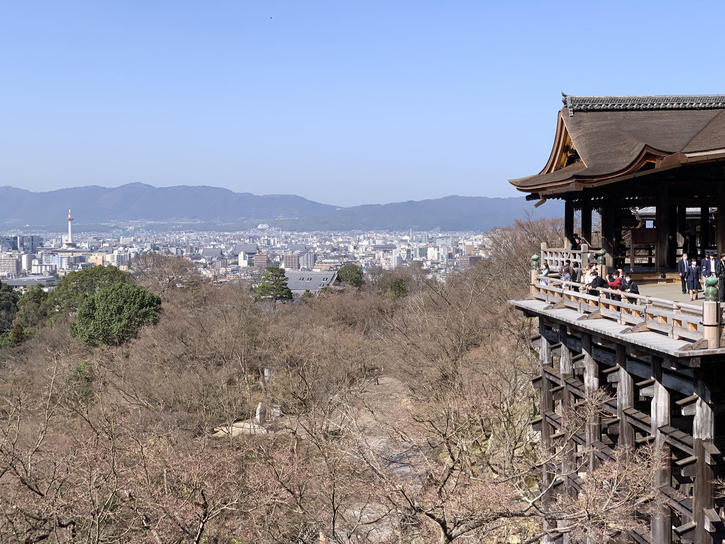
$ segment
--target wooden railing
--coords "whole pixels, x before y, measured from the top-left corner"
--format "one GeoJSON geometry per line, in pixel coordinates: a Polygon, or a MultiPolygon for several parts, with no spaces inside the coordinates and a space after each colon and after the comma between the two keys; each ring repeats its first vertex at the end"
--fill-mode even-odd
{"type": "Polygon", "coordinates": [[[571,264],[578,263],[580,270],[594,258],[595,258],[597,249],[590,248],[584,243],[581,250],[573,250],[561,248],[548,248],[546,243],[541,243],[541,265],[547,264],[551,270],[558,271],[564,266],[568,259],[571,264]]]}
{"type": "Polygon", "coordinates": [[[592,294],[584,284],[564,280],[554,277],[539,277],[536,271],[532,271],[531,293],[532,297],[549,303],[554,308],[571,308],[583,314],[612,320],[622,324],[631,326],[630,332],[650,330],[667,335],[675,339],[684,339],[694,342],[693,349],[711,347],[719,347],[719,341],[722,330],[718,319],[707,318],[715,323],[704,324],[703,315],[704,307],[601,287],[596,289],[598,295],[592,294]],[[712,339],[717,335],[717,343],[712,339]]]}

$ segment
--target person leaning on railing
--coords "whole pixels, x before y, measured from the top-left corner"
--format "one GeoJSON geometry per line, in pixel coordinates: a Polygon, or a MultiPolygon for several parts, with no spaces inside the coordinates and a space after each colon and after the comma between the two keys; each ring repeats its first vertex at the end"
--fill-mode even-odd
{"type": "MultiPolygon", "coordinates": [[[[633,294],[639,294],[639,289],[637,283],[632,279],[630,274],[626,274],[622,286],[622,291],[633,294]]],[[[631,303],[636,303],[636,298],[627,297],[627,301],[631,303]]]]}
{"type": "Polygon", "coordinates": [[[545,286],[549,285],[548,279],[546,279],[550,272],[550,269],[548,263],[544,263],[539,272],[540,283],[545,286]]]}
{"type": "Polygon", "coordinates": [[[598,272],[595,268],[591,273],[592,277],[591,281],[587,285],[587,289],[588,293],[594,296],[599,296],[599,288],[608,287],[608,283],[604,278],[600,277],[598,272]]]}
{"type": "Polygon", "coordinates": [[[569,249],[573,251],[577,251],[581,250],[581,246],[582,242],[580,237],[577,233],[573,235],[573,240],[570,244],[570,248],[569,249]]]}
{"type": "MultiPolygon", "coordinates": [[[[623,284],[624,278],[621,272],[623,272],[619,268],[617,276],[611,275],[608,281],[608,288],[616,290],[621,290],[623,284]]],[[[621,296],[617,295],[611,295],[611,299],[612,298],[616,300],[621,300],[621,296]]]]}
{"type": "Polygon", "coordinates": [[[581,270],[578,263],[576,261],[572,263],[571,274],[571,280],[574,282],[580,282],[581,278],[581,270]]]}

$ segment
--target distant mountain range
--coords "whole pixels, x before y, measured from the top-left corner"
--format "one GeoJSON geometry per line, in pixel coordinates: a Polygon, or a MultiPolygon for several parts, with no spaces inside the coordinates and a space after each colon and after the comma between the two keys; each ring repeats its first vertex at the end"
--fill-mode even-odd
{"type": "Polygon", "coordinates": [[[154,224],[159,229],[225,229],[246,228],[266,223],[288,230],[443,230],[488,230],[496,226],[505,226],[530,214],[537,217],[560,217],[563,207],[554,202],[536,209],[522,197],[500,198],[450,196],[436,199],[344,207],[323,204],[293,195],[257,195],[208,186],[189,186],[155,187],[140,183],[133,183],[113,188],[88,186],[43,192],[33,192],[7,186],[0,187],[0,228],[34,227],[62,231],[67,208],[71,208],[77,220],[73,227],[79,230],[91,230],[137,222],[154,224]]]}

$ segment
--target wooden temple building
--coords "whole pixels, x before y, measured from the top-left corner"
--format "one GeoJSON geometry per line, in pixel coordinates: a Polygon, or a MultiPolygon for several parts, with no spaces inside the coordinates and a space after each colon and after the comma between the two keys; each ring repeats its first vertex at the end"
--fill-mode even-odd
{"type": "Polygon", "coordinates": [[[623,231],[629,231],[629,246],[651,244],[655,246],[655,262],[658,272],[674,268],[678,250],[686,249],[700,254],[709,249],[725,252],[725,219],[721,219],[719,211],[725,209],[725,96],[576,97],[564,95],[564,106],[558,113],[554,143],[549,159],[541,172],[533,176],[509,180],[517,189],[527,193],[528,200],[563,199],[565,206],[565,233],[570,240],[574,232],[574,210],[580,213],[580,233],[586,241],[592,242],[592,210],[598,211],[601,219],[601,245],[607,252],[610,266],[616,259],[623,263],[631,252],[623,244],[623,231]],[[656,211],[653,225],[637,224],[637,209],[653,207],[656,211]],[[687,220],[687,208],[700,210],[695,222],[687,220]]]}
{"type": "MultiPolygon", "coordinates": [[[[644,523],[646,530],[625,529],[617,541],[665,544],[673,542],[706,543],[724,542],[725,534],[725,494],[717,482],[725,478],[725,340],[714,278],[708,284],[704,305],[685,304],[641,295],[620,297],[604,288],[595,296],[579,284],[557,279],[556,274],[543,281],[538,275],[538,254],[532,260],[530,295],[527,299],[509,301],[517,308],[538,321],[540,416],[536,423],[544,450],[563,453],[543,466],[544,506],[559,493],[577,493],[587,472],[603,461],[617,459],[614,450],[652,444],[664,456],[652,479],[652,495],[657,497],[656,508],[633,512],[644,523]],[[594,397],[605,399],[598,410],[588,412],[585,423],[575,433],[565,430],[565,411],[594,397]]],[[[563,199],[565,203],[565,237],[573,239],[575,210],[580,216],[581,235],[591,242],[593,210],[601,216],[601,250],[542,247],[541,258],[555,269],[565,258],[583,262],[598,254],[603,267],[615,263],[619,249],[627,229],[631,244],[648,236],[631,231],[650,229],[649,238],[655,245],[655,261],[659,270],[671,269],[687,238],[697,251],[711,249],[725,252],[725,96],[607,97],[566,97],[558,114],[554,147],[544,169],[537,175],[510,181],[533,200],[563,199]],[[652,225],[635,224],[639,208],[654,207],[652,225]],[[698,208],[700,213],[688,213],[687,208],[698,208]]],[[[547,520],[545,542],[574,542],[561,520],[547,520]]]]}

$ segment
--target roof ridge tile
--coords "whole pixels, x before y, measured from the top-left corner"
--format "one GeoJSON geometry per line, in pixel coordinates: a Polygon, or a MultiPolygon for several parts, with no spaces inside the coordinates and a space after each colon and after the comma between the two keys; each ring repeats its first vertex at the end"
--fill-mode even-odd
{"type": "Polygon", "coordinates": [[[569,110],[570,115],[577,111],[626,111],[649,110],[687,110],[710,109],[725,109],[725,95],[654,95],[632,96],[573,96],[562,93],[562,100],[565,108],[569,110]]]}

